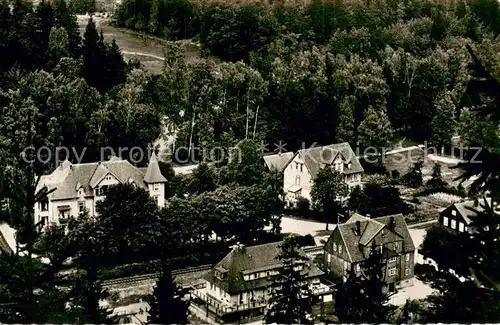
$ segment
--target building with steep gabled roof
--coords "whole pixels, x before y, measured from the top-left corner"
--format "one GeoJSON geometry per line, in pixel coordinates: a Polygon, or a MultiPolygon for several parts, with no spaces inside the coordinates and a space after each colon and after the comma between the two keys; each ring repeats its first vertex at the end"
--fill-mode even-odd
{"type": "Polygon", "coordinates": [[[373,219],[354,213],[347,222],[338,225],[329,238],[324,247],[324,258],[325,264],[330,272],[338,276],[347,278],[348,272],[353,271],[361,275],[364,261],[369,258],[373,245],[382,251],[385,268],[385,280],[391,290],[401,286],[407,286],[412,284],[415,256],[415,247],[406,223],[402,214],[384,216],[373,219]]]}
{"type": "MultiPolygon", "coordinates": [[[[250,317],[263,314],[267,306],[268,300],[275,285],[274,277],[279,271],[282,265],[278,257],[281,253],[281,246],[283,242],[275,242],[247,247],[240,245],[235,245],[231,251],[205,275],[203,288],[196,290],[193,295],[202,300],[221,317],[231,323],[236,322],[237,318],[231,319],[231,315],[244,314],[250,317]]],[[[331,294],[331,288],[321,283],[320,277],[324,274],[311,260],[297,262],[296,268],[302,272],[304,278],[309,284],[315,294],[331,294]]],[[[301,255],[305,256],[304,252],[300,250],[301,255]]]]}
{"type": "Polygon", "coordinates": [[[310,200],[310,195],[314,182],[319,170],[325,168],[333,168],[341,174],[344,178],[345,183],[351,188],[361,184],[361,176],[364,170],[357,156],[356,156],[349,143],[345,142],[321,147],[315,147],[299,150],[283,167],[284,179],[283,188],[286,194],[286,199],[289,204],[293,204],[301,197],[310,200]]]}
{"type": "Polygon", "coordinates": [[[38,203],[35,207],[35,222],[45,225],[50,224],[59,224],[65,221],[70,216],[76,216],[86,210],[91,215],[96,215],[96,203],[104,198],[107,190],[110,186],[118,184],[131,184],[137,187],[146,189],[155,200],[159,206],[165,206],[164,186],[167,181],[160,171],[155,153],[151,156],[147,169],[138,168],[127,161],[115,156],[107,161],[91,163],[73,164],[66,160],[49,175],[42,175],[38,184],[37,191],[45,186],[50,192],[46,201],[38,203]]]}

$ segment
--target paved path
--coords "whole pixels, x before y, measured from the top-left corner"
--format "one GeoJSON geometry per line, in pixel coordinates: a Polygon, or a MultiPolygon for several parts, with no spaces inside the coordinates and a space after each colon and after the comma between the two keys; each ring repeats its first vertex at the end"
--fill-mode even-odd
{"type": "Polygon", "coordinates": [[[143,56],[150,57],[159,60],[164,61],[164,57],[162,57],[155,55],[146,53],[136,52],[125,51],[121,50],[122,54],[126,55],[143,56]]]}

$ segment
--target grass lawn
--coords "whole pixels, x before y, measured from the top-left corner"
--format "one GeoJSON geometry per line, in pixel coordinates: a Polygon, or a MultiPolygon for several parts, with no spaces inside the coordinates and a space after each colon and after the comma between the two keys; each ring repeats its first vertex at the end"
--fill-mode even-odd
{"type": "MultiPolygon", "coordinates": [[[[131,31],[121,28],[110,26],[106,19],[95,16],[94,19],[98,31],[102,30],[105,40],[110,41],[114,39],[122,51],[125,59],[128,60],[135,58],[139,60],[149,72],[157,74],[161,72],[163,64],[164,50],[167,41],[159,38],[131,31]]],[[[186,61],[189,62],[200,57],[200,49],[198,45],[188,40],[179,41],[184,51],[186,61]]],[[[82,36],[85,30],[89,17],[82,15],[78,15],[78,22],[82,36]]]]}

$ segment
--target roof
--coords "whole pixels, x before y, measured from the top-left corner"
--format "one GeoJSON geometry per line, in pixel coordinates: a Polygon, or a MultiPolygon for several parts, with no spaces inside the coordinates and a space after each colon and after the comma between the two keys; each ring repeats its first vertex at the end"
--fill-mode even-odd
{"type": "Polygon", "coordinates": [[[341,224],[337,227],[343,239],[345,247],[350,258],[350,262],[359,262],[364,260],[369,256],[365,256],[365,248],[370,246],[374,237],[383,229],[388,229],[391,222],[391,219],[394,220],[394,229],[390,230],[403,240],[402,252],[407,252],[414,251],[415,247],[406,223],[402,214],[385,216],[371,219],[355,213],[346,223],[341,224]],[[360,230],[359,234],[356,232],[358,225],[359,221],[360,230]]]}
{"type": "MultiPolygon", "coordinates": [[[[318,172],[322,167],[322,165],[331,165],[338,155],[340,154],[345,164],[343,170],[342,174],[362,173],[364,170],[349,143],[345,142],[343,143],[333,144],[328,146],[316,147],[299,150],[297,153],[302,159],[313,179],[316,178],[318,172]]],[[[291,159],[284,167],[285,168],[290,163],[291,159]]]]}
{"type": "Polygon", "coordinates": [[[302,187],[298,185],[294,185],[290,186],[287,190],[287,192],[294,193],[295,193],[302,189],[302,187]]]}
{"type": "Polygon", "coordinates": [[[81,187],[84,191],[84,196],[94,196],[93,190],[106,175],[111,174],[121,183],[128,183],[131,179],[138,187],[145,188],[144,180],[145,172],[134,166],[129,162],[114,156],[109,161],[101,162],[77,164],[72,164],[67,160],[52,172],[52,174],[41,176],[37,190],[41,189],[44,185],[50,190],[55,188],[56,190],[48,195],[50,200],[58,200],[73,199],[78,197],[78,188],[81,187]]]}
{"type": "MultiPolygon", "coordinates": [[[[475,200],[471,200],[467,201],[458,203],[454,203],[453,205],[464,219],[464,220],[467,224],[468,225],[472,223],[473,219],[477,218],[477,213],[469,208],[471,208],[479,212],[483,212],[484,210],[483,206],[484,204],[484,200],[480,199],[482,200],[477,201],[477,205],[475,200]]],[[[491,205],[491,199],[487,199],[489,205],[490,203],[491,205]]]]}
{"type": "Polygon", "coordinates": [[[145,182],[150,184],[155,183],[162,183],[167,182],[166,178],[162,175],[159,166],[156,156],[157,155],[153,152],[152,156],[150,158],[148,166],[145,174],[144,179],[145,182]]]}
{"type": "Polygon", "coordinates": [[[1,230],[0,231],[0,254],[4,253],[9,254],[13,253],[13,251],[12,249],[5,238],[1,230]]]}
{"type": "Polygon", "coordinates": [[[280,172],[284,170],[284,169],[287,165],[293,158],[295,156],[293,152],[284,152],[286,153],[282,153],[267,155],[263,157],[263,158],[269,170],[276,170],[280,172]]]}
{"type": "MultiPolygon", "coordinates": [[[[236,293],[269,286],[272,284],[270,279],[266,277],[253,280],[245,281],[242,275],[257,272],[261,272],[273,269],[279,268],[281,264],[278,258],[281,252],[281,246],[284,241],[265,244],[234,249],[229,253],[209,272],[205,275],[205,279],[210,282],[215,284],[230,294],[236,293]],[[225,280],[220,280],[215,277],[215,270],[222,268],[228,272],[225,280]]],[[[303,275],[308,278],[322,275],[324,273],[311,263],[307,263],[303,271],[303,275]]]]}

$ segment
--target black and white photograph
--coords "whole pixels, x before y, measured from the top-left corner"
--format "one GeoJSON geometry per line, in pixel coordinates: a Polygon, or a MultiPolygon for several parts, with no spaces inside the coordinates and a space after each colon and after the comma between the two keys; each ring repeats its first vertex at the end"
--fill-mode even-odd
{"type": "Polygon", "coordinates": [[[483,324],[500,323],[500,0],[0,0],[0,324],[117,324],[140,325],[171,324],[483,324]]]}

